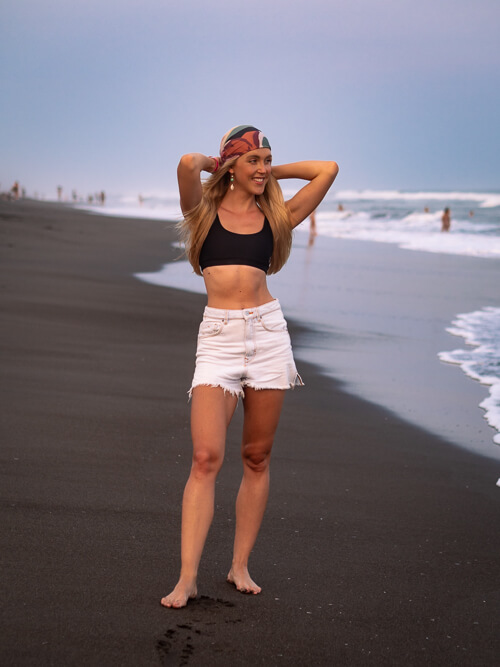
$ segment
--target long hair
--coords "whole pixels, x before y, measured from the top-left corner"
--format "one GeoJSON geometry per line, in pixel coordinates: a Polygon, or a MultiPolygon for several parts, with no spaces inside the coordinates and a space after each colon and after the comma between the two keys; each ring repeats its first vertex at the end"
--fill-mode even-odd
{"type": "MultiPolygon", "coordinates": [[[[202,183],[202,199],[196,207],[186,213],[183,220],[178,225],[181,238],[185,246],[185,253],[196,274],[202,275],[199,263],[199,259],[202,247],[222,201],[230,184],[229,168],[235,163],[238,158],[234,158],[226,161],[218,170],[202,183]]],[[[285,205],[281,187],[276,179],[271,174],[263,194],[256,196],[256,202],[270,223],[273,236],[273,251],[268,272],[270,274],[278,272],[286,262],[290,254],[292,242],[292,226],[289,212],[285,205]]]]}

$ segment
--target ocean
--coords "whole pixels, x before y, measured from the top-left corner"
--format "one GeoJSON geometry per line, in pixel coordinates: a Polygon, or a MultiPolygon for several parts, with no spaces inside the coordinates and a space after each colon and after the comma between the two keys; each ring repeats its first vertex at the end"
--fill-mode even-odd
{"type": "MultiPolygon", "coordinates": [[[[500,193],[458,192],[433,192],[361,191],[345,190],[326,197],[317,212],[318,233],[324,236],[395,244],[402,248],[421,251],[491,258],[500,258],[500,193]],[[445,206],[451,209],[451,231],[445,235],[435,234],[441,229],[441,216],[445,206]]],[[[81,205],[80,207],[103,214],[174,220],[179,220],[181,216],[177,193],[143,195],[139,204],[139,196],[112,195],[107,197],[106,205],[81,205]]],[[[283,191],[286,198],[294,193],[283,191]]]]}
{"type": "MultiPolygon", "coordinates": [[[[386,322],[378,321],[376,312],[371,312],[371,302],[367,301],[359,313],[348,312],[348,295],[344,301],[332,297],[332,267],[340,264],[336,239],[363,243],[357,247],[366,248],[375,243],[419,252],[473,258],[493,267],[493,280],[500,277],[500,193],[448,192],[345,191],[330,194],[316,211],[317,235],[313,244],[309,244],[309,226],[307,220],[297,229],[291,258],[283,271],[269,279],[271,291],[275,290],[287,315],[317,330],[318,336],[308,348],[297,351],[307,360],[322,366],[323,371],[343,381],[348,388],[411,419],[415,407],[403,410],[397,388],[392,395],[378,386],[374,374],[384,372],[373,359],[384,358],[382,338],[387,341],[387,355],[394,357],[394,335],[411,336],[402,323],[386,317],[386,322]],[[348,353],[356,335],[371,343],[377,339],[372,360],[363,371],[363,363],[358,360],[360,347],[348,353]],[[452,228],[446,233],[441,233],[441,215],[445,207],[450,207],[452,228]]],[[[451,313],[448,321],[440,321],[443,331],[457,338],[456,346],[430,353],[432,364],[452,364],[460,367],[470,381],[484,385],[486,396],[478,403],[490,428],[488,437],[500,446],[500,282],[499,278],[496,303],[489,300],[470,312],[451,313]]],[[[142,197],[142,202],[135,196],[108,196],[105,206],[83,207],[104,214],[171,220],[180,220],[177,194],[157,194],[142,197]]],[[[154,273],[137,275],[139,279],[166,286],[203,292],[203,282],[183,260],[154,273]]],[[[413,420],[435,431],[430,408],[415,416],[413,420]]],[[[427,318],[423,310],[405,315],[415,329],[427,318]]],[[[415,356],[413,351],[401,352],[400,368],[404,369],[404,354],[415,356]]],[[[435,319],[428,321],[428,332],[437,326],[435,319]]],[[[463,437],[463,445],[470,438],[470,434],[463,437]]],[[[370,253],[366,251],[366,262],[370,262],[370,253]]],[[[489,284],[489,293],[497,288],[489,284]]]]}

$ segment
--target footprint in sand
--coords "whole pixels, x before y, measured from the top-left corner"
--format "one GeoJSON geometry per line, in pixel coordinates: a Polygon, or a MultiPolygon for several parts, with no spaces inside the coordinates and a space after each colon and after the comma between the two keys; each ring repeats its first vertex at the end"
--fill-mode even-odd
{"type": "Polygon", "coordinates": [[[171,665],[176,664],[183,667],[188,664],[193,655],[208,649],[213,654],[218,654],[224,650],[224,646],[218,646],[214,639],[214,626],[224,623],[229,624],[241,623],[235,604],[220,598],[211,598],[207,596],[201,596],[195,600],[191,601],[187,607],[174,612],[180,623],[177,623],[167,630],[156,642],[156,651],[162,665],[171,665]]]}

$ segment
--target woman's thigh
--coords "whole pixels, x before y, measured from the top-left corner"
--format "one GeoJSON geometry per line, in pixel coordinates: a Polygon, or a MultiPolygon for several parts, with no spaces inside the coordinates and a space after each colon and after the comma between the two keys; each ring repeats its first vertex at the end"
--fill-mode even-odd
{"type": "Polygon", "coordinates": [[[247,450],[266,452],[270,453],[279,421],[285,394],[285,390],[269,389],[256,390],[248,387],[245,390],[245,396],[243,400],[244,405],[243,454],[247,450]]]}
{"type": "Polygon", "coordinates": [[[227,429],[235,410],[238,400],[236,396],[230,394],[219,387],[202,386],[194,387],[192,394],[191,411],[191,431],[193,443],[193,448],[195,455],[200,449],[219,457],[223,457],[227,429]]]}

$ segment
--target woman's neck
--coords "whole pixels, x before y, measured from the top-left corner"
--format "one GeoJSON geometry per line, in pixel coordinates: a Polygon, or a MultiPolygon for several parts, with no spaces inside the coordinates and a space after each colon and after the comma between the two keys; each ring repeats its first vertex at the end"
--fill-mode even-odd
{"type": "Polygon", "coordinates": [[[257,209],[260,210],[254,195],[244,196],[232,192],[228,192],[223,199],[219,207],[221,209],[233,213],[243,215],[253,212],[257,209]]]}

